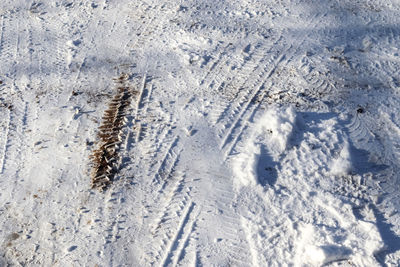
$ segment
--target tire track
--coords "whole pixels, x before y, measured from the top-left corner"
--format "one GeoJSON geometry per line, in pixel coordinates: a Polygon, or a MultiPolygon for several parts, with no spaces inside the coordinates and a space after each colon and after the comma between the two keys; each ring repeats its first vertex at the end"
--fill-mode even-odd
{"type": "Polygon", "coordinates": [[[25,122],[27,107],[27,103],[22,101],[20,102],[14,100],[12,109],[10,112],[10,124],[8,128],[8,136],[4,153],[3,168],[2,173],[11,178],[12,176],[15,180],[13,181],[14,187],[12,191],[12,196],[14,196],[20,182],[19,179],[21,178],[19,174],[22,169],[24,163],[25,155],[22,153],[24,145],[26,147],[25,139],[23,138],[24,134],[25,122]]]}
{"type": "Polygon", "coordinates": [[[133,48],[137,47],[141,47],[145,46],[155,38],[160,38],[165,27],[167,27],[165,22],[169,21],[167,17],[172,17],[172,15],[167,16],[168,11],[173,12],[174,8],[171,4],[171,6],[167,6],[171,3],[166,3],[163,5],[158,5],[154,7],[148,6],[140,17],[140,18],[144,19],[146,16],[150,18],[148,21],[145,20],[141,23],[145,26],[139,26],[136,35],[138,38],[134,39],[134,43],[126,45],[133,48]]]}
{"type": "Polygon", "coordinates": [[[160,162],[152,172],[153,177],[149,186],[149,204],[147,207],[149,214],[156,212],[156,217],[151,219],[149,233],[152,237],[147,248],[147,255],[150,260],[152,265],[159,264],[166,267],[170,262],[177,262],[185,246],[188,242],[188,234],[185,226],[188,222],[184,221],[186,217],[190,215],[189,209],[193,210],[190,192],[191,190],[186,181],[185,175],[180,172],[178,168],[180,160],[180,156],[183,149],[180,135],[174,135],[169,142],[161,158],[154,157],[154,161],[160,162]]]}
{"type": "MultiPolygon", "coordinates": [[[[124,146],[123,148],[126,153],[133,149],[135,144],[139,143],[139,137],[141,134],[140,113],[139,112],[143,96],[144,86],[145,88],[146,75],[141,78],[141,83],[137,86],[138,88],[135,101],[131,101],[130,104],[129,110],[132,110],[132,114],[126,113],[126,117],[127,121],[125,133],[126,136],[124,146]]],[[[127,160],[129,157],[129,155],[126,155],[127,160]]]]}
{"type": "Polygon", "coordinates": [[[157,184],[169,182],[167,181],[166,181],[170,176],[174,169],[179,159],[179,155],[182,149],[181,148],[179,144],[179,136],[176,136],[170,144],[165,153],[163,157],[160,161],[160,163],[155,173],[155,175],[152,181],[153,184],[157,184]]]}
{"type": "Polygon", "coordinates": [[[67,51],[66,43],[67,39],[63,33],[58,30],[63,27],[61,21],[56,19],[47,17],[42,18],[41,9],[46,7],[44,5],[40,5],[33,3],[30,10],[31,16],[27,19],[30,29],[32,42],[35,46],[31,48],[31,53],[39,55],[35,60],[31,60],[30,64],[38,62],[42,65],[41,72],[50,75],[55,75],[59,79],[66,74],[67,68],[64,56],[67,51]],[[46,43],[46,50],[43,49],[43,43],[46,43]]]}
{"type": "Polygon", "coordinates": [[[20,25],[19,20],[15,18],[12,14],[3,14],[2,17],[2,24],[1,45],[0,43],[1,50],[0,52],[2,64],[2,69],[6,70],[5,73],[9,73],[12,68],[12,66],[16,64],[16,60],[18,48],[19,38],[19,34],[20,25]]]}
{"type": "Polygon", "coordinates": [[[150,101],[150,96],[149,89],[146,89],[146,88],[151,80],[152,79],[145,74],[142,79],[142,82],[140,88],[134,117],[135,119],[134,123],[135,137],[135,143],[136,143],[140,142],[142,135],[143,128],[142,125],[141,118],[146,116],[140,114],[141,110],[145,112],[142,114],[146,114],[148,106],[148,102],[150,101]],[[146,97],[146,101],[144,101],[145,96],[146,97]]]}
{"type": "MultiPolygon", "coordinates": [[[[21,154],[21,149],[25,143],[23,136],[26,123],[28,104],[22,97],[22,90],[25,90],[27,85],[25,77],[22,77],[21,70],[24,71],[24,64],[25,54],[21,53],[21,47],[20,49],[21,39],[24,43],[24,32],[20,26],[20,19],[17,19],[13,14],[9,14],[6,20],[3,20],[2,41],[0,55],[2,62],[1,68],[7,68],[4,72],[8,76],[10,76],[10,85],[6,87],[10,91],[8,100],[12,103],[9,107],[9,117],[10,123],[8,129],[8,135],[6,145],[4,151],[3,172],[7,171],[8,167],[7,165],[16,165],[21,162],[23,164],[23,157],[21,154]]],[[[16,184],[21,168],[15,167],[15,170],[16,184]]],[[[11,176],[13,174],[9,173],[7,174],[11,176]]]]}
{"type": "MultiPolygon", "coordinates": [[[[184,266],[189,264],[187,262],[186,265],[183,261],[189,256],[191,256],[187,253],[192,252],[191,254],[196,253],[195,248],[191,247],[192,236],[193,236],[196,229],[195,228],[199,214],[200,213],[198,213],[193,216],[195,217],[191,222],[188,227],[186,231],[185,230],[186,235],[182,240],[178,249],[177,248],[177,253],[172,265],[175,266],[184,266]]],[[[190,266],[198,266],[196,260],[195,256],[193,261],[193,259],[187,259],[193,264],[190,266]]]]}
{"type": "MultiPolygon", "coordinates": [[[[145,160],[150,162],[151,168],[158,162],[158,158],[163,151],[163,149],[165,146],[169,147],[176,137],[172,130],[171,125],[167,125],[163,124],[155,119],[154,119],[150,125],[150,128],[146,126],[145,133],[142,140],[141,145],[146,152],[144,156],[149,155],[151,156],[145,158],[145,160]]],[[[144,131],[142,128],[142,132],[144,131]]]]}
{"type": "Polygon", "coordinates": [[[3,13],[0,17],[1,21],[1,25],[0,27],[1,31],[0,38],[0,55],[3,60],[4,43],[4,33],[5,29],[4,22],[4,17],[3,13]]]}
{"type": "Polygon", "coordinates": [[[223,129],[229,129],[220,136],[221,140],[220,150],[224,148],[230,140],[227,139],[234,134],[232,133],[240,122],[245,113],[249,111],[254,105],[252,104],[256,103],[257,98],[260,93],[264,88],[265,80],[271,77],[274,72],[277,68],[279,64],[283,62],[285,58],[283,54],[278,57],[273,65],[275,66],[268,71],[268,67],[264,68],[257,76],[257,81],[249,88],[257,88],[253,92],[249,91],[245,91],[245,92],[239,102],[238,107],[233,110],[232,114],[226,116],[229,120],[223,124],[223,129]],[[234,121],[231,125],[229,121],[234,121]]]}
{"type": "MultiPolygon", "coordinates": [[[[258,72],[257,79],[247,88],[257,88],[252,92],[245,93],[241,100],[238,108],[234,109],[232,115],[226,117],[230,119],[224,124],[222,124],[222,130],[220,136],[221,140],[220,149],[224,149],[229,143],[234,142],[230,146],[224,153],[226,158],[232,150],[234,146],[246,125],[246,123],[251,117],[262,101],[266,93],[266,90],[271,88],[266,86],[266,82],[274,73],[280,65],[287,65],[298,53],[298,51],[306,40],[308,36],[302,36],[301,40],[295,48],[291,44],[286,50],[286,52],[282,53],[277,57],[272,65],[274,67],[270,68],[268,64],[258,72]],[[245,117],[245,119],[241,118],[245,117]]],[[[315,24],[314,21],[324,16],[322,15],[316,15],[310,20],[309,25],[315,24]]]]}
{"type": "Polygon", "coordinates": [[[349,125],[347,127],[349,130],[350,135],[357,145],[359,145],[365,143],[373,143],[376,137],[375,136],[366,124],[366,123],[362,117],[364,115],[360,114],[356,113],[357,114],[354,114],[351,120],[349,125]]]}
{"type": "MultiPolygon", "coordinates": [[[[244,90],[242,90],[248,80],[256,70],[259,65],[265,60],[263,53],[265,52],[265,48],[260,44],[258,44],[249,55],[245,57],[244,62],[234,71],[229,71],[233,73],[232,76],[222,78],[224,81],[220,83],[218,87],[215,88],[222,93],[230,99],[226,101],[226,106],[222,108],[216,109],[211,114],[212,123],[216,124],[220,124],[222,120],[226,117],[230,109],[235,109],[232,102],[235,102],[235,100],[238,96],[244,90]],[[227,82],[225,81],[230,80],[227,82]]],[[[242,49],[246,51],[246,48],[242,49]]]]}
{"type": "Polygon", "coordinates": [[[104,112],[103,121],[99,128],[98,138],[100,139],[98,148],[93,153],[91,157],[92,161],[92,187],[97,188],[101,191],[105,190],[113,181],[116,174],[121,164],[120,154],[122,141],[126,137],[126,133],[123,128],[127,122],[126,113],[131,103],[137,96],[137,91],[132,88],[127,84],[128,76],[126,75],[121,75],[118,79],[118,91],[110,103],[108,109],[104,112]]]}
{"type": "MultiPolygon", "coordinates": [[[[201,80],[200,82],[200,86],[204,86],[206,88],[218,88],[218,86],[214,86],[215,84],[219,84],[224,80],[219,76],[223,75],[224,71],[223,71],[228,65],[229,67],[231,59],[234,63],[234,60],[232,60],[233,54],[233,50],[231,54],[229,50],[229,49],[233,45],[229,44],[223,48],[221,52],[217,53],[219,54],[210,67],[207,71],[205,75],[201,80]]],[[[214,51],[215,54],[218,51],[214,51]]]]}
{"type": "Polygon", "coordinates": [[[320,70],[314,69],[310,70],[310,65],[313,66],[314,62],[308,58],[303,59],[304,63],[299,69],[298,73],[300,78],[307,84],[307,88],[304,88],[304,91],[300,93],[306,100],[311,102],[310,104],[311,106],[316,99],[323,99],[327,96],[332,94],[332,93],[338,86],[334,84],[331,81],[328,73],[320,70]]]}
{"type": "MultiPolygon", "coordinates": [[[[149,232],[151,236],[151,240],[146,248],[148,257],[151,261],[152,265],[158,264],[161,266],[165,266],[171,262],[178,262],[183,256],[183,251],[189,243],[188,239],[190,234],[193,229],[193,222],[190,227],[189,233],[184,226],[180,227],[179,221],[184,220],[190,208],[192,201],[190,181],[187,180],[184,174],[179,171],[173,170],[171,176],[171,178],[164,182],[153,186],[150,190],[155,193],[150,193],[151,205],[147,207],[149,212],[155,214],[155,217],[151,218],[149,232]],[[178,238],[179,232],[184,230],[185,234],[178,238]]],[[[174,162],[171,166],[175,166],[174,162]]]]}
{"type": "MultiPolygon", "coordinates": [[[[201,177],[204,179],[210,179],[212,189],[205,199],[204,203],[201,203],[202,211],[199,217],[199,222],[196,224],[195,231],[205,233],[212,231],[209,237],[215,244],[215,250],[222,252],[227,263],[234,266],[248,266],[252,258],[248,250],[248,243],[239,218],[233,209],[233,202],[236,196],[234,191],[231,187],[231,177],[221,173],[217,170],[202,170],[192,169],[193,175],[201,177]],[[212,221],[212,228],[208,225],[212,221]]],[[[201,261],[201,254],[197,254],[197,261],[201,261]]],[[[199,192],[203,194],[206,192],[199,192]]]]}
{"type": "MultiPolygon", "coordinates": [[[[228,104],[218,116],[214,123],[217,124],[228,124],[232,119],[240,110],[241,106],[251,92],[248,89],[252,87],[248,83],[250,78],[255,76],[259,78],[262,77],[266,70],[269,65],[265,62],[263,62],[267,59],[263,56],[263,52],[267,49],[261,45],[257,45],[253,53],[244,63],[243,70],[238,72],[235,79],[233,79],[224,89],[220,88],[224,95],[228,95],[230,100],[229,99],[228,104]],[[260,65],[264,63],[267,66],[263,69],[260,69],[260,65]]],[[[278,43],[281,38],[269,48],[267,54],[274,53],[273,57],[274,61],[277,56],[273,50],[278,43]]],[[[224,126],[222,126],[220,131],[223,131],[224,126]]]]}
{"type": "Polygon", "coordinates": [[[216,184],[214,194],[218,204],[210,203],[206,205],[212,208],[216,208],[219,219],[222,223],[221,233],[224,244],[225,251],[224,251],[233,265],[244,266],[250,266],[249,263],[252,259],[252,256],[248,249],[249,245],[248,241],[239,218],[235,212],[234,212],[231,207],[236,194],[231,191],[228,191],[225,187],[221,187],[220,185],[216,184]]]}
{"type": "Polygon", "coordinates": [[[251,266],[255,267],[259,267],[260,265],[258,261],[258,253],[256,245],[254,239],[251,235],[252,235],[250,229],[249,230],[245,224],[245,220],[242,216],[241,221],[242,229],[244,229],[247,242],[248,242],[252,261],[251,264],[251,266]]]}
{"type": "Polygon", "coordinates": [[[166,257],[162,261],[161,266],[165,267],[170,265],[175,266],[179,260],[182,255],[186,243],[189,237],[193,230],[193,226],[197,218],[199,211],[196,207],[197,207],[194,202],[190,202],[188,206],[187,204],[188,209],[183,212],[182,219],[178,226],[178,230],[175,235],[172,242],[171,242],[169,247],[167,253],[165,253],[166,257]]]}
{"type": "Polygon", "coordinates": [[[137,98],[137,103],[134,116],[136,118],[138,118],[138,114],[140,109],[142,105],[141,104],[143,97],[144,92],[146,87],[147,79],[147,75],[145,74],[142,79],[142,82],[139,90],[139,94],[137,98]]]}
{"type": "MultiPolygon", "coordinates": [[[[179,21],[179,23],[184,30],[198,35],[199,36],[211,36],[216,39],[220,38],[221,34],[234,33],[242,36],[234,36],[239,39],[244,35],[257,34],[265,28],[269,26],[264,23],[266,22],[260,20],[255,22],[253,17],[251,22],[247,21],[235,16],[230,16],[227,18],[214,10],[223,10],[231,8],[237,8],[234,3],[218,2],[213,2],[203,1],[205,2],[192,4],[186,9],[191,11],[186,18],[186,21],[179,21]],[[211,10],[210,6],[214,7],[211,10]]],[[[241,4],[240,9],[243,11],[246,7],[241,4]]]]}
{"type": "Polygon", "coordinates": [[[181,237],[180,233],[187,223],[191,212],[193,211],[194,205],[189,195],[189,192],[181,193],[178,187],[167,206],[160,219],[160,222],[153,228],[152,233],[153,237],[151,241],[150,247],[148,254],[149,258],[153,260],[152,264],[159,262],[163,267],[170,257],[171,258],[170,254],[176,249],[176,245],[181,237]]]}
{"type": "Polygon", "coordinates": [[[151,95],[153,91],[153,85],[150,80],[148,84],[146,81],[146,85],[145,88],[144,86],[145,92],[143,92],[144,96],[141,96],[146,99],[141,102],[141,106],[139,108],[140,113],[138,116],[138,120],[136,124],[135,125],[136,131],[137,129],[136,139],[136,143],[138,143],[144,139],[147,135],[148,128],[148,124],[144,120],[145,116],[141,114],[147,114],[149,109],[149,104],[151,100],[151,95]],[[147,87],[149,89],[145,89],[147,87]]]}
{"type": "Polygon", "coordinates": [[[265,73],[266,69],[262,70],[260,74],[256,76],[258,77],[255,83],[261,83],[255,86],[257,89],[252,92],[247,92],[243,98],[243,104],[239,104],[237,109],[232,110],[235,112],[230,116],[225,116],[234,122],[229,126],[230,122],[226,122],[229,124],[224,124],[224,128],[229,128],[221,137],[220,135],[221,141],[220,149],[224,148],[228,141],[228,138],[232,135],[234,130],[244,115],[249,109],[255,101],[258,95],[263,88],[264,90],[264,81],[266,79],[268,79],[273,73],[275,71],[278,64],[283,61],[284,57],[282,54],[277,60],[274,68],[270,69],[264,80],[264,73],[265,73]]]}
{"type": "MultiPolygon", "coordinates": [[[[118,190],[113,189],[108,191],[106,198],[106,208],[105,210],[108,214],[104,217],[112,219],[110,221],[106,222],[105,245],[106,246],[116,242],[117,240],[121,238],[121,231],[125,229],[123,227],[126,221],[126,214],[123,214],[120,207],[123,202],[123,194],[119,187],[118,190]]],[[[110,256],[110,260],[114,259],[110,256]]]]}
{"type": "MultiPolygon", "coordinates": [[[[148,244],[145,248],[146,257],[148,265],[165,266],[175,266],[181,264],[186,265],[190,263],[202,263],[206,265],[210,262],[209,254],[216,259],[218,255],[217,251],[223,253],[223,261],[233,265],[246,266],[251,255],[246,251],[247,243],[240,224],[239,219],[231,208],[231,204],[234,198],[234,194],[229,185],[230,177],[221,177],[220,166],[209,166],[209,158],[205,162],[200,154],[205,152],[196,150],[202,148],[186,148],[186,140],[179,136],[179,142],[183,148],[170,179],[163,184],[155,183],[149,187],[150,194],[147,214],[158,214],[150,217],[147,224],[151,225],[150,231],[154,237],[149,238],[148,244]],[[196,253],[197,250],[208,242],[215,248],[205,253],[196,253]],[[199,155],[199,159],[195,160],[199,169],[193,169],[192,159],[188,160],[194,154],[199,155]],[[159,212],[158,205],[166,203],[159,212]],[[194,177],[189,180],[185,177],[194,177]],[[182,178],[181,173],[185,174],[182,178]],[[185,169],[181,172],[181,168],[185,169]]],[[[168,163],[166,170],[175,165],[173,160],[168,161],[168,157],[164,157],[168,163]]],[[[212,143],[218,144],[211,128],[208,134],[212,135],[212,143]]],[[[203,137],[198,137],[203,133],[199,133],[187,139],[199,138],[204,141],[203,137]]],[[[214,152],[215,146],[209,146],[214,152]]],[[[221,157],[217,152],[216,158],[221,157]]],[[[208,123],[205,119],[204,124],[208,123]]]]}
{"type": "Polygon", "coordinates": [[[146,120],[147,115],[149,110],[149,105],[151,101],[153,88],[152,77],[146,76],[146,77],[143,81],[141,96],[141,100],[138,106],[137,111],[137,115],[134,127],[137,133],[135,136],[135,142],[138,143],[147,137],[148,137],[148,124],[146,120]]]}
{"type": "Polygon", "coordinates": [[[102,242],[98,242],[98,237],[91,237],[95,239],[90,241],[97,243],[102,243],[99,248],[104,258],[102,259],[103,263],[109,266],[113,266],[121,264],[121,258],[125,259],[129,257],[129,247],[133,242],[129,229],[135,228],[134,224],[138,222],[131,218],[132,214],[132,207],[139,209],[141,208],[140,203],[137,203],[135,194],[137,193],[136,188],[127,189],[125,181],[117,181],[104,195],[104,207],[98,215],[98,217],[103,218],[97,228],[99,232],[98,235],[104,237],[102,242]]]}
{"type": "Polygon", "coordinates": [[[142,79],[140,76],[137,80],[141,79],[141,83],[137,87],[139,88],[135,96],[135,101],[131,101],[129,111],[132,111],[131,114],[128,111],[126,116],[127,122],[125,132],[125,137],[126,135],[125,142],[123,148],[124,151],[123,156],[124,161],[122,167],[123,167],[129,163],[132,163],[132,157],[137,157],[129,154],[130,151],[137,147],[141,133],[140,116],[140,107],[142,104],[143,93],[146,83],[147,78],[145,74],[142,79]]]}
{"type": "MultiPolygon", "coordinates": [[[[49,75],[52,70],[57,67],[49,60],[54,60],[54,55],[48,57],[46,56],[47,52],[44,48],[42,44],[50,36],[46,36],[47,32],[43,22],[39,21],[36,19],[30,19],[28,24],[30,28],[29,29],[29,37],[30,55],[31,59],[30,66],[33,62],[37,62],[37,76],[40,77],[43,75],[49,75]]],[[[49,44],[50,49],[49,54],[52,54],[53,50],[49,44]]],[[[51,39],[47,42],[51,43],[51,39]]]]}
{"type": "MultiPolygon", "coordinates": [[[[104,26],[103,28],[104,21],[108,21],[104,15],[109,13],[109,9],[100,12],[101,8],[94,9],[88,5],[81,5],[70,3],[64,3],[64,12],[60,14],[64,17],[59,22],[69,22],[59,26],[64,29],[65,42],[60,44],[61,48],[60,53],[64,53],[62,59],[65,65],[65,75],[60,74],[64,80],[59,82],[64,83],[61,87],[65,86],[65,84],[70,85],[74,91],[86,90],[92,87],[90,80],[92,75],[97,76],[100,80],[102,77],[99,71],[92,72],[91,69],[93,63],[94,55],[91,53],[95,53],[100,50],[98,44],[103,43],[104,39],[99,42],[96,40],[100,36],[104,37],[104,26]],[[77,38],[77,33],[79,33],[79,38],[77,38]],[[71,81],[71,75],[74,79],[71,81]],[[81,40],[87,40],[84,42],[81,40]]],[[[122,73],[125,71],[117,71],[116,73],[122,73]]]]}
{"type": "Polygon", "coordinates": [[[371,153],[370,157],[375,161],[390,166],[397,166],[400,144],[390,136],[386,132],[400,133],[400,128],[388,118],[386,113],[382,112],[376,119],[367,111],[360,107],[355,112],[346,126],[352,141],[357,148],[365,149],[371,153]],[[380,123],[379,127],[376,127],[375,123],[378,119],[380,123]]]}
{"type": "MultiPolygon", "coordinates": [[[[175,132],[175,127],[172,115],[168,114],[161,110],[161,102],[157,101],[157,99],[153,99],[153,95],[154,91],[157,91],[157,86],[152,77],[146,75],[145,89],[142,95],[142,100],[138,112],[138,117],[136,121],[140,121],[140,127],[138,123],[134,124],[135,131],[140,132],[140,135],[137,135],[139,148],[145,151],[140,157],[150,165],[149,172],[159,162],[160,152],[165,158],[165,149],[168,149],[177,136],[175,132]]],[[[155,172],[151,172],[148,176],[153,176],[155,172]]]]}
{"type": "MultiPolygon", "coordinates": [[[[121,11],[124,11],[123,8],[118,7],[112,11],[116,13],[112,16],[114,19],[112,23],[112,26],[109,32],[108,37],[108,38],[112,39],[116,39],[123,34],[125,34],[124,29],[125,29],[130,26],[131,20],[127,19],[121,19],[121,11]]],[[[126,38],[122,43],[121,41],[120,45],[121,45],[118,51],[129,51],[128,46],[129,43],[131,39],[130,38],[126,38]]],[[[133,31],[129,31],[128,36],[132,36],[130,35],[133,34],[133,31]]],[[[126,16],[130,16],[125,14],[124,14],[126,16]]]]}
{"type": "Polygon", "coordinates": [[[154,85],[153,87],[152,78],[150,77],[149,76],[147,82],[146,80],[146,85],[149,85],[147,91],[145,95],[146,101],[144,101],[142,102],[142,106],[139,108],[144,111],[142,112],[147,115],[149,108],[149,103],[151,102],[153,89],[154,85]]]}
{"type": "Polygon", "coordinates": [[[152,234],[154,234],[162,227],[162,223],[166,221],[166,217],[171,212],[167,212],[172,204],[171,203],[176,199],[174,198],[180,197],[184,190],[185,180],[184,182],[185,177],[183,174],[179,174],[180,178],[177,178],[173,186],[171,186],[157,192],[157,196],[154,202],[154,205],[162,205],[162,209],[160,211],[160,215],[155,221],[154,225],[151,230],[150,230],[152,234]]]}
{"type": "MultiPolygon", "coordinates": [[[[398,163],[396,165],[397,167],[400,160],[400,141],[394,137],[396,135],[393,135],[383,139],[384,141],[385,149],[387,152],[385,156],[386,159],[394,163],[398,163]]],[[[392,120],[387,113],[383,113],[379,116],[384,123],[386,132],[397,133],[397,136],[400,136],[400,126],[395,123],[392,120]]]]}
{"type": "Polygon", "coordinates": [[[1,127],[2,131],[0,133],[0,174],[2,174],[4,170],[6,152],[7,150],[7,144],[9,141],[10,136],[9,135],[10,128],[11,122],[11,115],[10,108],[12,108],[12,106],[8,106],[10,107],[4,107],[0,108],[1,116],[5,116],[1,119],[1,127]]]}
{"type": "MultiPolygon", "coordinates": [[[[275,66],[267,72],[267,67],[256,77],[258,77],[256,81],[250,88],[257,88],[253,92],[249,92],[243,96],[243,104],[239,106],[238,111],[232,114],[235,117],[229,117],[234,122],[229,125],[230,122],[227,122],[229,127],[223,126],[228,129],[221,137],[220,135],[221,140],[220,149],[223,150],[228,143],[233,142],[233,146],[238,139],[246,125],[248,121],[252,116],[260,104],[266,92],[265,80],[269,79],[273,74],[277,68],[285,59],[285,55],[283,54],[278,57],[273,65],[275,66]],[[239,130],[237,134],[235,134],[235,131],[239,126],[239,130]]],[[[228,153],[231,148],[228,148],[228,151],[224,154],[228,153]]]]}

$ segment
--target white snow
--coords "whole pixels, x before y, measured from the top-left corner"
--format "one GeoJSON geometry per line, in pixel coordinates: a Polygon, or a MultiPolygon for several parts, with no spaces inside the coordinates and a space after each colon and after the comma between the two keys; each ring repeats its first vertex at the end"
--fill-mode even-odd
{"type": "MultiPolygon", "coordinates": [[[[233,158],[234,162],[232,164],[233,170],[237,177],[237,181],[241,181],[242,185],[255,185],[260,183],[264,187],[269,181],[265,180],[272,175],[268,174],[264,177],[260,177],[259,163],[262,162],[267,165],[269,160],[271,162],[279,162],[280,156],[287,148],[290,136],[293,133],[296,121],[296,115],[293,108],[289,107],[284,109],[274,108],[269,109],[266,113],[261,115],[260,118],[255,118],[256,122],[250,126],[251,132],[245,143],[243,145],[243,151],[233,158]]],[[[267,168],[274,168],[274,166],[270,166],[267,168]]]]}
{"type": "MultiPolygon", "coordinates": [[[[338,180],[349,178],[349,146],[342,128],[335,117],[324,119],[319,118],[314,114],[295,114],[293,108],[272,108],[260,116],[256,116],[254,124],[248,127],[253,132],[243,138],[243,145],[238,145],[239,152],[234,166],[235,174],[239,180],[250,180],[254,183],[243,183],[244,187],[239,188],[238,193],[237,205],[241,206],[241,213],[247,221],[248,232],[258,233],[251,237],[259,244],[254,254],[258,255],[258,264],[266,263],[270,265],[279,264],[281,257],[285,257],[285,262],[300,266],[307,264],[318,266],[333,262],[347,260],[358,266],[370,266],[378,264],[373,254],[383,248],[383,243],[376,225],[359,219],[354,216],[348,200],[337,196],[341,193],[337,187],[338,180]],[[280,255],[272,259],[270,255],[280,255]],[[274,132],[278,133],[275,137],[274,132]]],[[[356,184],[358,190],[362,190],[362,185],[356,184]]]]}
{"type": "Polygon", "coordinates": [[[202,1],[62,0],[3,0],[0,7],[0,266],[400,266],[400,105],[399,90],[400,4],[394,0],[358,0],[202,1]],[[128,92],[129,107],[113,103],[123,121],[122,128],[111,129],[109,106],[119,87],[128,92]],[[93,172],[114,180],[104,192],[92,187],[93,172]],[[103,133],[117,152],[115,162],[100,141],[99,133],[103,133]],[[95,165],[91,156],[97,149],[103,157],[101,164],[95,165]],[[118,138],[109,137],[106,133],[119,134],[118,138]]]}

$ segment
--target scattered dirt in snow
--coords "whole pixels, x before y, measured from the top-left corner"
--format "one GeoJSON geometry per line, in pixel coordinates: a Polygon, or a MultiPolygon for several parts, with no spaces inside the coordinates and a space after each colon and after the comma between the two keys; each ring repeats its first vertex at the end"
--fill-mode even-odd
{"type": "Polygon", "coordinates": [[[117,92],[109,104],[108,108],[104,113],[98,134],[99,142],[98,147],[91,156],[93,166],[92,175],[92,187],[102,190],[106,189],[113,181],[114,177],[120,166],[121,159],[119,155],[122,143],[125,136],[123,129],[127,121],[126,114],[128,112],[130,104],[138,93],[126,84],[129,77],[123,74],[118,79],[117,92]]]}

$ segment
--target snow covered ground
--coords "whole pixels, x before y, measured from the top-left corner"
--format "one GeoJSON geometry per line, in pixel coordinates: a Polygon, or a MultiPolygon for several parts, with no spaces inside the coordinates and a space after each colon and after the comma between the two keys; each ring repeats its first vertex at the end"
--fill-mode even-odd
{"type": "Polygon", "coordinates": [[[223,1],[197,0],[188,1],[78,0],[2,0],[0,8],[0,266],[29,266],[400,266],[400,3],[395,0],[255,0],[223,1]],[[91,186],[99,186],[99,174],[105,173],[113,181],[103,192],[91,186]],[[96,164],[92,153],[106,151],[101,166],[96,164]],[[109,122],[109,116],[117,116],[122,125],[109,122]],[[106,133],[114,137],[106,140],[106,133]]]}

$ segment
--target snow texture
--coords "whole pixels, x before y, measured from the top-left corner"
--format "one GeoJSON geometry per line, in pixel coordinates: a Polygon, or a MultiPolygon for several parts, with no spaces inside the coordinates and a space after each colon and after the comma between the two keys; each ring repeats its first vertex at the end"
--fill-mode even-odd
{"type": "Polygon", "coordinates": [[[82,0],[2,0],[0,7],[0,266],[400,266],[400,59],[400,3],[395,0],[262,0],[217,1],[203,0],[182,1],[82,0]]]}

